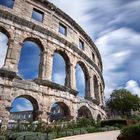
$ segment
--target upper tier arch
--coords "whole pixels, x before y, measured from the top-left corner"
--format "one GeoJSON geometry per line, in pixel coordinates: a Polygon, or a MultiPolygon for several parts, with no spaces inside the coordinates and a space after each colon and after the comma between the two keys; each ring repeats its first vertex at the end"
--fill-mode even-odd
{"type": "Polygon", "coordinates": [[[36,3],[41,2],[43,4],[44,4],[45,7],[50,10],[53,11],[67,21],[82,35],[85,39],[86,40],[88,41],[90,45],[94,48],[97,53],[97,55],[100,61],[101,67],[101,71],[103,71],[103,68],[102,61],[100,53],[98,49],[92,40],[82,28],[68,15],[60,9],[57,7],[52,3],[47,0],[32,0],[36,2],[36,3]]]}

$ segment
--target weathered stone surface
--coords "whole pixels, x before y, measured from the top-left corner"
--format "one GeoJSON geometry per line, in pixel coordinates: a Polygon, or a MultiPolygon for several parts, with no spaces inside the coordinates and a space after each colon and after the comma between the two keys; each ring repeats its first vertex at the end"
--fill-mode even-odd
{"type": "Polygon", "coordinates": [[[100,115],[102,119],[106,119],[106,114],[102,107],[105,105],[104,98],[104,82],[102,74],[102,63],[100,55],[95,45],[88,35],[84,32],[80,26],[67,15],[57,8],[52,4],[48,2],[39,1],[33,0],[15,0],[15,3],[13,9],[10,9],[0,5],[0,32],[5,33],[9,39],[7,55],[5,60],[5,64],[0,70],[0,118],[4,123],[8,121],[9,117],[9,109],[15,98],[22,97],[29,99],[33,105],[34,112],[35,114],[34,119],[44,119],[48,120],[48,115],[51,110],[52,105],[58,102],[63,103],[67,105],[70,111],[70,115],[75,120],[78,116],[78,110],[84,106],[91,112],[91,116],[95,119],[100,115]],[[40,47],[41,51],[40,60],[39,77],[31,81],[23,80],[18,74],[18,66],[20,55],[21,50],[24,41],[29,39],[31,41],[35,41],[40,47]],[[67,67],[66,85],[64,86],[54,83],[51,80],[52,71],[53,57],[54,52],[58,52],[63,55],[66,61],[67,67]],[[76,87],[75,68],[77,63],[80,63],[83,69],[85,74],[86,86],[86,95],[85,99],[80,99],[76,87]],[[31,18],[33,7],[44,12],[44,19],[42,24],[32,19],[31,18]],[[58,33],[59,23],[61,22],[66,25],[67,29],[67,36],[64,36],[58,33]],[[84,50],[78,49],[80,37],[84,42],[84,50]],[[96,55],[94,61],[92,54],[96,55]],[[95,84],[94,75],[96,78],[96,87],[95,84]]]}

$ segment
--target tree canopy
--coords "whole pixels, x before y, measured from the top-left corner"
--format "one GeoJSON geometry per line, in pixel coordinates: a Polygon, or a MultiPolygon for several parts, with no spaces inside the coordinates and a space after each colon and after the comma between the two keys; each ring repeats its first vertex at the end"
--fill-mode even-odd
{"type": "Polygon", "coordinates": [[[114,90],[110,96],[110,97],[107,102],[107,105],[110,109],[115,110],[121,115],[126,115],[130,114],[130,113],[132,110],[135,111],[140,109],[140,99],[137,95],[133,95],[132,93],[125,89],[117,89],[119,90],[114,90]]]}

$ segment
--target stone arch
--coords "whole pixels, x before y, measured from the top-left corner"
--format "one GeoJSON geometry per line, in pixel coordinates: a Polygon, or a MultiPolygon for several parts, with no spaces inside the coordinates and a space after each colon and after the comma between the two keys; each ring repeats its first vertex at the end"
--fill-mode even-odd
{"type": "Polygon", "coordinates": [[[10,40],[11,36],[10,33],[6,30],[8,29],[3,28],[5,27],[0,26],[0,32],[4,33],[10,40]]]}
{"type": "MultiPolygon", "coordinates": [[[[70,73],[71,75],[70,70],[70,60],[67,54],[66,53],[66,52],[59,50],[55,50],[54,53],[55,55],[55,53],[60,55],[64,60],[65,65],[64,63],[65,67],[65,76],[64,85],[70,87],[70,73]]],[[[54,63],[53,61],[53,66],[52,66],[54,69],[55,65],[54,67],[54,63]]],[[[52,76],[54,74],[52,71],[52,76]]],[[[54,55],[53,54],[53,56],[54,56],[54,55]]],[[[53,57],[53,59],[54,59],[54,58],[53,57]]]]}
{"type": "Polygon", "coordinates": [[[16,97],[11,101],[11,105],[13,103],[15,99],[22,98],[29,100],[31,102],[33,109],[32,115],[33,117],[33,121],[37,120],[38,118],[39,105],[37,100],[33,97],[29,95],[20,95],[16,97]]]}
{"type": "MultiPolygon", "coordinates": [[[[78,61],[76,65],[78,64],[81,68],[83,70],[85,82],[85,98],[88,98],[89,97],[90,87],[90,78],[88,69],[84,63],[85,62],[79,61],[78,61]]],[[[75,68],[76,68],[76,67],[75,66],[75,68]]],[[[76,72],[76,71],[75,70],[75,72],[76,72]]],[[[77,81],[76,80],[76,82],[77,82],[77,81]]]]}
{"type": "Polygon", "coordinates": [[[69,108],[68,105],[63,102],[59,101],[61,102],[54,102],[50,107],[50,113],[49,118],[51,122],[54,121],[60,120],[63,119],[70,119],[71,117],[71,113],[69,108]]]}
{"type": "Polygon", "coordinates": [[[97,75],[94,75],[93,80],[94,85],[94,89],[95,99],[96,99],[98,104],[100,104],[99,91],[99,87],[98,80],[96,76],[97,75]]]}
{"type": "Polygon", "coordinates": [[[23,74],[23,79],[31,79],[31,80],[35,78],[38,78],[41,74],[42,71],[41,70],[43,58],[42,53],[44,50],[44,48],[41,42],[38,38],[28,37],[24,39],[20,54],[20,58],[18,66],[18,71],[20,74],[18,75],[22,76],[23,74]],[[31,62],[31,65],[34,65],[34,70],[32,70],[28,72],[27,71],[27,76],[25,76],[26,71],[24,70],[28,69],[27,70],[31,67],[29,65],[31,62]],[[24,61],[24,57],[25,58],[29,60],[24,61]],[[31,46],[29,43],[33,45],[32,46],[33,47],[28,47],[31,46]],[[31,74],[31,76],[28,76],[28,74],[31,74]],[[30,59],[27,58],[30,57],[32,58],[30,59]],[[22,70],[20,72],[20,69],[24,69],[22,70]],[[23,54],[26,53],[26,56],[23,54]],[[25,65],[25,68],[22,66],[25,65]],[[28,45],[26,45],[27,43],[28,43],[28,45]],[[28,49],[29,51],[26,50],[28,49]],[[32,64],[31,61],[33,62],[32,64]]]}
{"type": "Polygon", "coordinates": [[[45,49],[42,43],[39,38],[33,37],[26,37],[23,41],[23,42],[28,41],[35,42],[38,46],[40,49],[42,53],[45,49]]]}
{"type": "Polygon", "coordinates": [[[5,64],[5,62],[7,55],[9,47],[9,42],[11,37],[9,32],[4,28],[0,26],[0,32],[1,36],[0,37],[1,37],[0,42],[0,68],[4,66],[5,64]]]}
{"type": "Polygon", "coordinates": [[[92,118],[92,114],[89,108],[85,106],[83,106],[79,108],[78,111],[78,119],[79,117],[92,118]]]}

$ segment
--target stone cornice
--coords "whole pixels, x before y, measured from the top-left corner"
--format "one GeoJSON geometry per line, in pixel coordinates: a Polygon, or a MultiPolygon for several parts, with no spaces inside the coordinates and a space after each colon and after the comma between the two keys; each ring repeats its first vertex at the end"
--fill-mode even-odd
{"type": "Polygon", "coordinates": [[[52,3],[47,0],[33,0],[31,1],[39,2],[43,4],[44,4],[45,8],[49,9],[51,11],[55,11],[56,14],[60,16],[67,21],[81,34],[89,43],[96,51],[99,59],[100,61],[102,71],[103,69],[101,56],[98,49],[92,40],[84,30],[73,20],[70,16],[65,13],[60,9],[57,7],[52,3]]]}
{"type": "Polygon", "coordinates": [[[0,70],[0,77],[5,77],[10,79],[14,79],[17,75],[16,76],[16,72],[13,72],[9,70],[2,68],[0,70]]]}
{"type": "Polygon", "coordinates": [[[78,91],[72,89],[66,86],[61,85],[48,80],[43,80],[38,78],[34,80],[33,81],[39,85],[47,86],[52,88],[55,89],[62,91],[69,92],[74,95],[76,96],[78,93],[78,91]]]}
{"type": "Polygon", "coordinates": [[[40,25],[35,24],[34,22],[30,21],[27,20],[19,17],[15,15],[14,14],[2,9],[0,9],[0,18],[1,18],[12,21],[12,22],[17,24],[20,25],[27,27],[31,29],[39,32],[46,35],[51,36],[51,37],[56,39],[58,40],[76,52],[77,52],[77,54],[85,59],[89,64],[93,66],[100,76],[103,82],[104,87],[105,87],[104,80],[102,74],[102,73],[94,62],[84,53],[79,49],[78,48],[78,47],[74,45],[65,39],[56,34],[57,33],[52,32],[45,28],[40,26],[40,25]]]}

